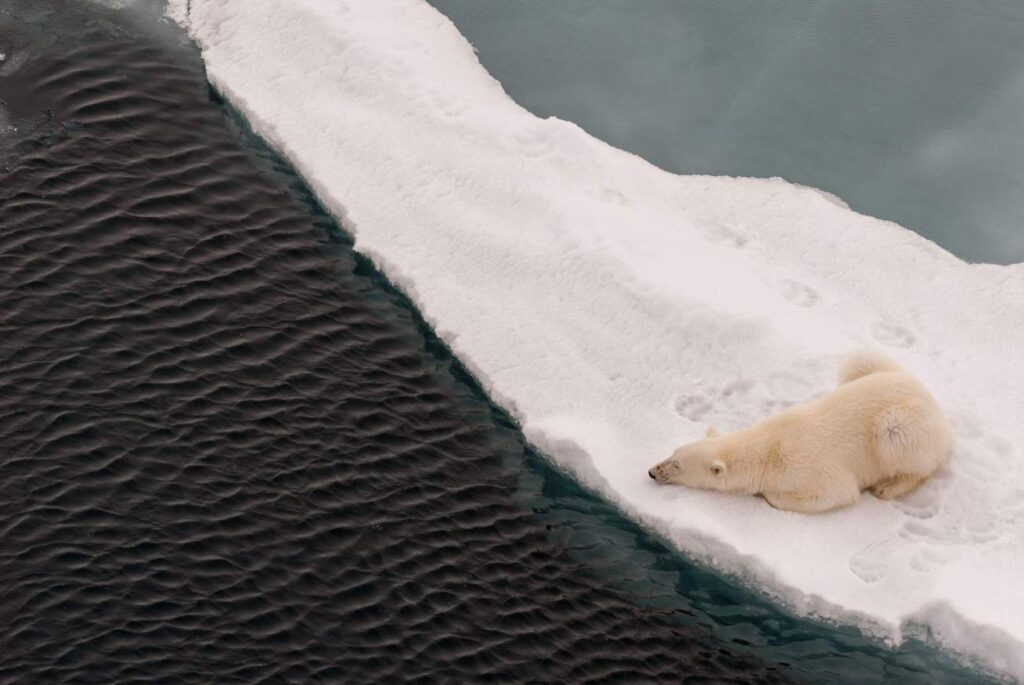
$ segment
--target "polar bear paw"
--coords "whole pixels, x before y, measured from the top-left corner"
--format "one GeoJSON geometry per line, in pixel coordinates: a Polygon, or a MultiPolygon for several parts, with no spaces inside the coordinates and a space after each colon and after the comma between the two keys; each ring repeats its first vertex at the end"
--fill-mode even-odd
{"type": "Polygon", "coordinates": [[[894,499],[910,492],[923,483],[926,478],[919,475],[900,474],[888,480],[876,484],[869,489],[874,496],[880,499],[894,499]]]}

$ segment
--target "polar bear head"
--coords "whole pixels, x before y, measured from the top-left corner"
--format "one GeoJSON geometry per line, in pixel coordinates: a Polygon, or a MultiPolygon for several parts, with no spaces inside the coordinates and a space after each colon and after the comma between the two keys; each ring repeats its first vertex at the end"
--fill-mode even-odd
{"type": "Polygon", "coordinates": [[[726,490],[731,489],[729,483],[729,468],[721,449],[721,438],[715,435],[682,446],[675,450],[671,456],[649,470],[649,476],[662,484],[678,484],[702,489],[726,490]]]}
{"type": "Polygon", "coordinates": [[[670,457],[649,470],[648,475],[660,484],[678,484],[701,489],[754,493],[758,491],[764,470],[757,467],[758,460],[743,459],[741,450],[736,449],[735,441],[726,436],[721,436],[713,427],[708,429],[705,438],[679,447],[670,457]]]}

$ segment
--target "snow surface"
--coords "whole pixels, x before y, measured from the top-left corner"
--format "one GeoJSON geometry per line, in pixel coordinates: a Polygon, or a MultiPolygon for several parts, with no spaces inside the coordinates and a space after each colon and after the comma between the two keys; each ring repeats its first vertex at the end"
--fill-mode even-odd
{"type": "Polygon", "coordinates": [[[829,194],[776,179],[676,176],[593,138],[571,122],[538,118],[515,104],[479,64],[472,48],[445,17],[421,0],[195,0],[171,0],[169,15],[185,23],[202,49],[211,80],[267,140],[289,158],[369,257],[414,300],[427,320],[545,454],[690,554],[756,583],[799,611],[851,622],[890,639],[928,631],[940,642],[1014,677],[1024,674],[1024,266],[969,265],[901,226],[857,214],[829,194]],[[680,443],[700,437],[709,423],[732,430],[830,389],[841,354],[866,344],[883,347],[929,385],[955,426],[957,445],[949,468],[903,501],[884,502],[867,495],[854,507],[816,517],[777,511],[760,499],[655,485],[646,470],[680,443]]]}

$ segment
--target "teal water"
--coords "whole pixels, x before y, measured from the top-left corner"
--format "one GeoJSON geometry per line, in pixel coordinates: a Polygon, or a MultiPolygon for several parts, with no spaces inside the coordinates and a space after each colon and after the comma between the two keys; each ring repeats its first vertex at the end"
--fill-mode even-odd
{"type": "Polygon", "coordinates": [[[760,3],[747,0],[696,1],[560,0],[556,2],[508,2],[504,0],[431,0],[476,47],[481,62],[515,100],[540,116],[552,115],[573,121],[597,137],[677,173],[777,177],[831,191],[860,212],[895,221],[922,234],[968,261],[1011,263],[1024,261],[1024,16],[1024,2],[999,0],[984,3],[805,0],[760,3]]]}

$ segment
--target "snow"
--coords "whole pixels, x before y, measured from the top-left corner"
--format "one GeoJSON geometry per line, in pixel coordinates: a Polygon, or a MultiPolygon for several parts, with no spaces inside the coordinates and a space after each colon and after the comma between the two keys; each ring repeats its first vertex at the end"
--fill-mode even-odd
{"type": "Polygon", "coordinates": [[[211,82],[247,116],[254,129],[287,156],[375,263],[413,299],[427,320],[539,449],[597,491],[692,555],[768,591],[798,611],[848,622],[893,640],[924,631],[948,647],[1013,677],[1024,678],[1024,346],[1024,266],[970,265],[901,226],[855,213],[833,195],[780,180],[672,175],[592,137],[570,122],[537,118],[514,103],[478,63],[472,48],[445,17],[420,0],[194,0],[171,0],[168,15],[184,22],[202,49],[211,82]],[[646,469],[713,424],[730,431],[830,388],[841,354],[863,345],[877,345],[899,360],[931,389],[955,426],[957,444],[950,467],[903,501],[884,502],[867,495],[852,508],[814,517],[774,510],[761,499],[655,485],[646,469]]]}

